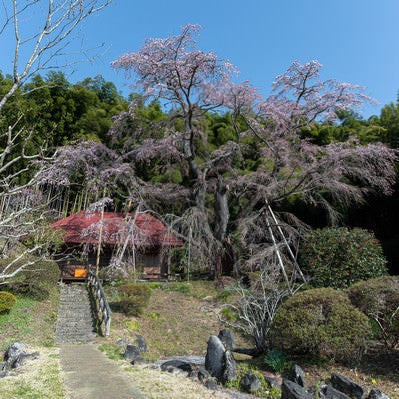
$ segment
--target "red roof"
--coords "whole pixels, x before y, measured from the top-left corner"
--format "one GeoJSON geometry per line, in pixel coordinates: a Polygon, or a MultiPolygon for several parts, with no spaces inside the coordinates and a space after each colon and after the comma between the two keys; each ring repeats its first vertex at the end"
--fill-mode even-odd
{"type": "Polygon", "coordinates": [[[128,241],[128,243],[143,246],[180,246],[184,243],[178,237],[169,231],[163,223],[153,216],[147,213],[130,214],[126,214],[111,212],[104,212],[103,217],[100,212],[89,213],[84,210],[51,224],[55,228],[59,228],[63,229],[65,233],[64,238],[65,243],[72,244],[81,244],[86,243],[97,244],[99,239],[100,231],[100,226],[102,225],[101,240],[103,244],[110,245],[116,245],[128,241]]]}

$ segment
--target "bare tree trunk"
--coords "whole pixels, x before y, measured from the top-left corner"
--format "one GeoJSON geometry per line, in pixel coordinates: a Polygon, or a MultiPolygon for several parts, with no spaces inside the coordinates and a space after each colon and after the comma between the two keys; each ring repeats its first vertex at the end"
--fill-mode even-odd
{"type": "Polygon", "coordinates": [[[216,267],[215,279],[219,279],[223,272],[223,261],[228,250],[225,240],[226,240],[227,228],[229,219],[228,196],[227,187],[224,182],[223,177],[219,175],[218,178],[215,196],[215,220],[214,233],[215,239],[220,243],[219,248],[217,252],[215,261],[216,267]]]}

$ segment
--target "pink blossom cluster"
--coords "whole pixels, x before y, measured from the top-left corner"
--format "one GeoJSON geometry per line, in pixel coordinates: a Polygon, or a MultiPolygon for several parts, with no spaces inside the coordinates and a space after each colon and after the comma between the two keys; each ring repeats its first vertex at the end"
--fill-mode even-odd
{"type": "Polygon", "coordinates": [[[176,104],[186,111],[189,103],[195,102],[205,107],[219,105],[221,88],[229,81],[228,77],[237,70],[229,61],[220,61],[216,54],[211,52],[207,53],[196,49],[196,42],[194,37],[198,35],[200,29],[200,25],[185,25],[182,29],[180,34],[166,38],[147,39],[144,46],[137,52],[126,53],[112,63],[113,68],[125,70],[129,75],[132,71],[138,78],[137,83],[132,87],[142,89],[145,96],[158,97],[176,104]]]}

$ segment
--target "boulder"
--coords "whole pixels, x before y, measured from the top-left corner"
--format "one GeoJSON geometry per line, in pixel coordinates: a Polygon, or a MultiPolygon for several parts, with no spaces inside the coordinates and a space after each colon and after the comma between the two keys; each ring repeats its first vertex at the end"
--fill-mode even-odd
{"type": "Polygon", "coordinates": [[[303,387],[289,380],[283,380],[283,382],[281,388],[282,392],[281,397],[281,399],[313,399],[313,396],[306,391],[303,387]]]}
{"type": "Polygon", "coordinates": [[[30,357],[35,358],[39,358],[39,353],[35,352],[28,355],[25,351],[26,345],[23,343],[17,343],[10,344],[10,347],[6,351],[4,355],[4,363],[2,363],[2,370],[5,371],[21,367],[24,363],[26,359],[30,357]]]}
{"type": "Polygon", "coordinates": [[[137,334],[136,333],[136,337],[135,344],[138,348],[141,354],[146,353],[147,351],[147,345],[144,339],[141,335],[137,334]]]}
{"type": "Polygon", "coordinates": [[[211,377],[209,372],[205,369],[201,367],[197,370],[197,377],[199,381],[203,382],[207,380],[211,377]]]}
{"type": "Polygon", "coordinates": [[[265,381],[269,387],[270,388],[276,388],[280,389],[281,387],[277,379],[269,376],[265,376],[265,374],[263,377],[265,381]]]}
{"type": "Polygon", "coordinates": [[[294,382],[303,387],[305,387],[305,373],[303,369],[298,365],[293,363],[290,369],[290,370],[288,379],[293,382],[294,382]]]}
{"type": "Polygon", "coordinates": [[[210,373],[202,367],[196,367],[196,368],[192,370],[192,372],[188,376],[194,380],[199,381],[203,383],[208,379],[211,378],[210,373]]]}
{"type": "Polygon", "coordinates": [[[216,378],[220,382],[224,384],[232,380],[237,376],[236,363],[230,351],[226,351],[226,350],[221,340],[216,336],[211,336],[209,340],[208,339],[207,352],[205,358],[205,369],[209,372],[211,376],[216,378]]]}
{"type": "Polygon", "coordinates": [[[140,364],[147,363],[147,360],[144,358],[140,356],[138,356],[134,358],[131,362],[132,365],[135,365],[140,364]]]}
{"type": "Polygon", "coordinates": [[[138,357],[142,354],[141,353],[139,349],[136,345],[131,344],[127,344],[123,357],[128,360],[133,361],[138,357]]]}
{"type": "Polygon", "coordinates": [[[218,337],[221,341],[227,350],[233,351],[235,348],[235,337],[233,332],[229,329],[224,329],[219,332],[218,337]]]}
{"type": "Polygon", "coordinates": [[[217,383],[214,379],[210,378],[205,381],[204,385],[207,389],[215,391],[217,390],[217,383]]]}
{"type": "Polygon", "coordinates": [[[221,381],[224,385],[225,384],[233,380],[237,377],[237,365],[235,360],[230,351],[226,351],[224,354],[223,361],[223,373],[221,381]]]}
{"type": "Polygon", "coordinates": [[[218,337],[213,335],[209,338],[207,346],[207,352],[205,358],[205,369],[214,377],[218,380],[221,380],[223,375],[224,367],[225,348],[221,341],[218,337]]]}
{"type": "Polygon", "coordinates": [[[369,394],[368,399],[390,399],[387,395],[378,389],[372,389],[369,394]]]}
{"type": "Polygon", "coordinates": [[[118,345],[122,346],[126,346],[124,354],[124,358],[131,361],[132,365],[138,363],[142,359],[141,355],[147,351],[147,345],[144,339],[141,335],[136,334],[136,338],[134,342],[135,343],[129,343],[129,341],[125,339],[122,339],[118,341],[118,345]]]}
{"type": "Polygon", "coordinates": [[[366,391],[363,387],[341,375],[333,373],[331,376],[331,383],[334,388],[343,393],[344,393],[350,397],[353,397],[357,399],[364,399],[366,396],[366,391]]]}
{"type": "Polygon", "coordinates": [[[162,363],[160,367],[162,371],[165,371],[174,372],[174,368],[184,372],[191,373],[192,371],[192,367],[189,363],[179,360],[170,360],[163,363],[162,363]]]}
{"type": "Polygon", "coordinates": [[[351,399],[347,395],[328,385],[326,385],[322,387],[321,392],[323,393],[324,397],[324,399],[351,399]]]}
{"type": "Polygon", "coordinates": [[[258,390],[262,387],[262,383],[256,375],[252,373],[246,373],[242,378],[240,382],[241,389],[245,392],[250,393],[252,393],[258,390]]]}
{"type": "Polygon", "coordinates": [[[17,342],[12,344],[11,344],[4,354],[4,359],[5,365],[3,366],[3,370],[7,370],[20,367],[22,364],[25,353],[26,354],[25,350],[26,346],[26,344],[17,342]]]}

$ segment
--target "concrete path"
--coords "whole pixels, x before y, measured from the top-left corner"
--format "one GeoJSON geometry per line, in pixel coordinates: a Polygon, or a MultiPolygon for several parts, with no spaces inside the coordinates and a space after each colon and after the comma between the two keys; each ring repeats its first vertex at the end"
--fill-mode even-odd
{"type": "Polygon", "coordinates": [[[64,344],[60,345],[60,362],[68,399],[144,399],[145,397],[134,385],[115,362],[107,358],[105,354],[98,350],[95,343],[87,343],[85,344],[64,344]]]}

